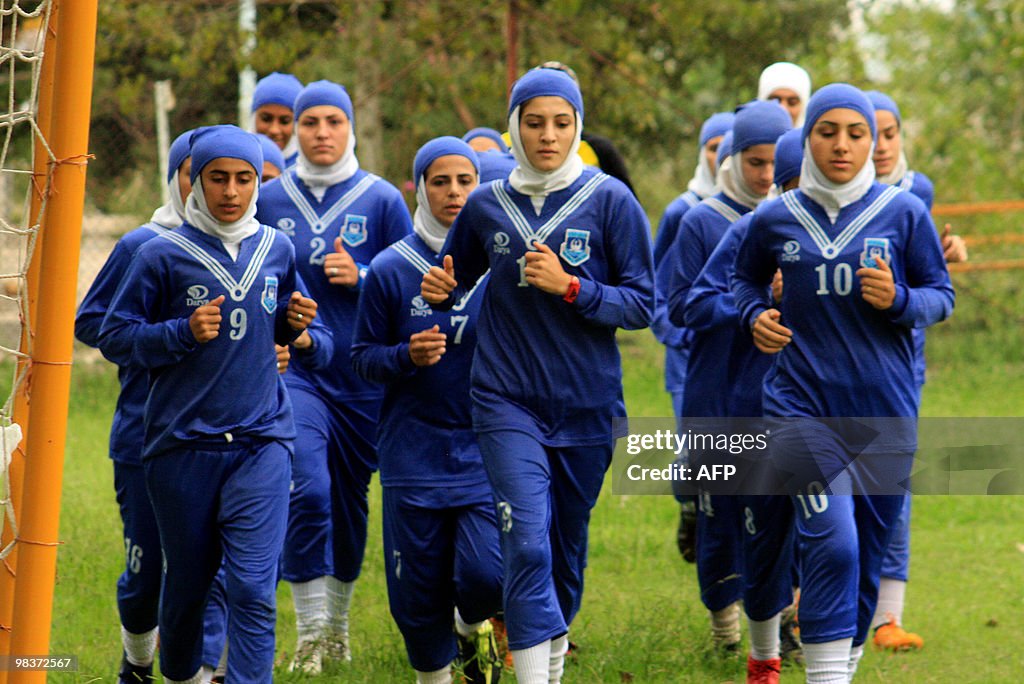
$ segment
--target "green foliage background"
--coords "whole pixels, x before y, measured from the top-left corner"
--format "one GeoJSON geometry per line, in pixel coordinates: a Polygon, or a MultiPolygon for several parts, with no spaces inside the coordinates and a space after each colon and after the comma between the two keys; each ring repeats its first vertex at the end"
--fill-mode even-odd
{"type": "MultiPolygon", "coordinates": [[[[838,79],[891,92],[903,109],[912,164],[934,177],[940,201],[1014,197],[1022,190],[1006,182],[1021,176],[1021,152],[1024,148],[1024,6],[1012,0],[973,0],[944,4],[915,0],[881,3],[816,0],[750,1],[519,0],[519,65],[522,69],[553,58],[574,66],[583,85],[589,129],[612,137],[632,166],[642,201],[657,212],[688,179],[695,160],[695,135],[704,117],[754,97],[759,70],[773,61],[790,60],[806,66],[818,86],[838,79]],[[851,10],[860,5],[865,21],[851,24],[851,10]]],[[[505,25],[509,0],[456,3],[428,0],[292,1],[258,0],[258,47],[251,61],[260,76],[275,70],[295,73],[303,82],[324,78],[344,83],[354,95],[362,164],[399,184],[406,179],[415,150],[428,138],[484,125],[504,130],[506,83],[505,25]]],[[[145,214],[158,203],[153,82],[170,79],[177,97],[171,131],[236,120],[237,74],[242,62],[235,1],[187,3],[164,0],[121,0],[101,3],[91,146],[97,156],[90,173],[90,198],[100,210],[145,214]]]]}
{"type": "MultiPolygon", "coordinates": [[[[628,0],[568,1],[520,0],[519,64],[522,69],[553,58],[575,67],[585,92],[588,128],[612,137],[635,168],[659,169],[660,185],[676,187],[684,184],[697,156],[693,138],[705,116],[753,98],[760,69],[771,62],[786,58],[806,65],[819,82],[861,74],[860,63],[843,31],[849,23],[844,0],[761,2],[702,0],[687,3],[628,0]]],[[[509,4],[506,0],[472,3],[406,0],[339,2],[262,2],[258,4],[258,48],[251,62],[261,76],[275,70],[295,73],[304,83],[324,77],[345,84],[354,96],[361,153],[364,165],[398,183],[406,178],[417,146],[437,134],[460,134],[474,124],[504,129],[506,98],[505,23],[509,4]]],[[[161,0],[101,2],[91,148],[98,154],[90,174],[90,196],[102,210],[145,212],[158,201],[153,88],[155,80],[171,79],[178,102],[172,114],[172,131],[235,120],[240,47],[235,2],[177,3],[161,0]],[[146,174],[142,189],[131,179],[140,172],[146,174]]],[[[654,191],[651,200],[670,199],[654,191]]]]}

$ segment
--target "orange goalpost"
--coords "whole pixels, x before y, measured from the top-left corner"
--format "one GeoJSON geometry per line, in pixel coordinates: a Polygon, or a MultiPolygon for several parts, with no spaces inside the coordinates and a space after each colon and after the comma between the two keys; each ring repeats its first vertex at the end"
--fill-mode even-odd
{"type": "Polygon", "coordinates": [[[52,20],[59,4],[59,21],[50,21],[38,91],[39,119],[34,132],[36,155],[32,184],[41,197],[29,212],[45,211],[35,243],[36,254],[20,296],[25,317],[21,363],[28,378],[27,402],[22,402],[14,420],[25,424],[24,455],[9,475],[9,488],[17,521],[3,531],[14,534],[12,552],[0,570],[0,658],[7,666],[0,673],[0,683],[45,682],[46,671],[12,667],[14,656],[46,656],[50,650],[50,631],[58,545],[59,515],[71,371],[75,301],[88,152],[88,141],[98,0],[51,0],[49,10],[52,20]],[[46,76],[47,66],[52,64],[52,79],[46,76]],[[52,126],[43,121],[52,111],[52,126]],[[31,309],[24,305],[31,299],[37,300],[31,309]]]}

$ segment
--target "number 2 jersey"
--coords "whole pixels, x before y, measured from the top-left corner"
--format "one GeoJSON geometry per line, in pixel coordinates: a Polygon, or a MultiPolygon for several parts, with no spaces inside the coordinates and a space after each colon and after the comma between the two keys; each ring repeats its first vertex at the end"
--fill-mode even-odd
{"type": "Polygon", "coordinates": [[[796,189],[758,208],[738,252],[732,286],[742,323],[749,329],[758,315],[772,305],[767,288],[777,267],[782,269],[784,288],[780,305],[781,323],[793,331],[793,339],[777,356],[765,380],[764,408],[766,415],[828,417],[916,417],[920,397],[914,377],[915,354],[911,331],[943,320],[951,314],[955,298],[936,230],[924,204],[911,194],[876,182],[862,198],[841,210],[833,226],[821,206],[796,189]],[[889,311],[878,311],[862,298],[857,269],[875,264],[883,258],[891,267],[896,285],[895,302],[889,311]]]}
{"type": "Polygon", "coordinates": [[[361,280],[367,265],[377,253],[411,233],[411,218],[398,190],[382,179],[361,169],[350,178],[328,188],[321,200],[317,200],[293,169],[261,187],[256,218],[261,222],[279,229],[294,242],[298,273],[310,291],[308,295],[318,303],[318,317],[334,334],[334,356],[326,369],[317,372],[302,361],[293,359],[285,376],[287,384],[313,390],[332,402],[342,404],[348,399],[372,399],[381,397],[381,388],[360,378],[351,366],[350,346],[361,289],[330,284],[323,270],[325,255],[334,251],[335,238],[341,237],[344,248],[358,265],[361,280]]]}
{"type": "Polygon", "coordinates": [[[292,292],[296,290],[294,251],[288,239],[267,226],[241,241],[237,261],[231,258],[219,240],[186,223],[149,240],[139,248],[118,288],[102,326],[100,345],[106,355],[149,370],[149,390],[144,419],[145,444],[143,459],[166,450],[203,448],[245,438],[291,442],[295,434],[290,400],[277,371],[273,344],[289,344],[298,334],[287,323],[286,310],[292,292]],[[202,344],[195,339],[188,322],[193,311],[223,294],[226,298],[220,306],[222,320],[217,338],[202,344]]]}
{"type": "Polygon", "coordinates": [[[590,167],[567,188],[549,194],[538,217],[530,197],[514,190],[508,181],[496,181],[478,187],[470,196],[452,227],[442,253],[452,255],[458,287],[440,309],[458,302],[489,268],[491,272],[477,329],[479,339],[472,370],[473,420],[475,431],[520,430],[553,447],[607,443],[612,439],[612,416],[624,416],[620,357],[615,338],[616,328],[637,329],[649,326],[654,306],[653,260],[648,220],[630,191],[620,182],[590,167]],[[525,254],[536,239],[555,251],[565,272],[579,278],[581,288],[574,304],[526,283],[525,254]]]}

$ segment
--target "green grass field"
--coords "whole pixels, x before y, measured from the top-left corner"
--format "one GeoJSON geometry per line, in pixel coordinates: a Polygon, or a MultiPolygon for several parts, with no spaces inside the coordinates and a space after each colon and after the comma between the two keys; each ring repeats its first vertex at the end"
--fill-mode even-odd
{"type": "MultiPolygon", "coordinates": [[[[869,651],[862,662],[857,682],[1015,682],[1024,672],[1024,523],[1024,497],[971,497],[921,496],[914,501],[912,574],[904,623],[927,639],[924,652],[893,655],[869,651]]],[[[683,564],[673,543],[678,509],[671,497],[613,496],[607,486],[593,515],[586,598],[571,635],[580,646],[579,656],[567,667],[565,682],[744,682],[744,658],[719,655],[711,647],[706,613],[699,602],[694,566],[683,564]]],[[[81,363],[75,368],[64,486],[61,539],[51,651],[80,656],[78,675],[54,675],[52,681],[112,681],[120,655],[118,618],[113,589],[122,563],[122,544],[106,444],[118,384],[112,368],[101,363],[81,363]]],[[[941,416],[1024,415],[1024,368],[1019,349],[1006,347],[999,326],[987,331],[972,328],[971,302],[962,298],[964,324],[951,321],[935,331],[929,343],[931,366],[923,413],[941,416]],[[978,362],[981,355],[999,359],[986,365],[978,362]]],[[[324,682],[412,682],[400,637],[388,614],[380,549],[380,492],[376,485],[371,492],[371,536],[363,575],[357,587],[353,611],[354,662],[348,667],[327,670],[324,682]]],[[[665,416],[671,412],[662,388],[662,351],[647,331],[621,334],[629,410],[633,416],[665,416]]],[[[289,588],[283,584],[279,592],[278,652],[284,655],[294,644],[294,625],[289,588]]],[[[803,682],[803,670],[786,669],[783,682],[803,682]]],[[[280,672],[277,681],[299,681],[303,678],[280,672]]]]}

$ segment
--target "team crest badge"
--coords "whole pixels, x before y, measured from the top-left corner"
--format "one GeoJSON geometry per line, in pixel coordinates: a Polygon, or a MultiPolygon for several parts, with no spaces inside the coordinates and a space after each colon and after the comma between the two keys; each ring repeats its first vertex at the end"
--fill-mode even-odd
{"type": "Polygon", "coordinates": [[[268,314],[273,314],[276,310],[278,302],[278,277],[268,276],[267,275],[261,297],[261,304],[268,314]]]}
{"type": "Polygon", "coordinates": [[[590,231],[577,229],[566,229],[565,238],[560,248],[560,255],[571,266],[578,267],[590,258],[591,250],[589,243],[590,231]]]}
{"type": "Polygon", "coordinates": [[[877,263],[879,259],[884,260],[887,264],[891,264],[890,246],[889,239],[885,238],[878,238],[868,237],[864,239],[864,248],[861,254],[860,262],[863,267],[870,268],[879,268],[877,263]]]}
{"type": "Polygon", "coordinates": [[[366,216],[346,214],[342,231],[341,236],[345,244],[350,247],[357,247],[367,241],[366,216]]]}

